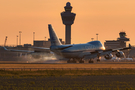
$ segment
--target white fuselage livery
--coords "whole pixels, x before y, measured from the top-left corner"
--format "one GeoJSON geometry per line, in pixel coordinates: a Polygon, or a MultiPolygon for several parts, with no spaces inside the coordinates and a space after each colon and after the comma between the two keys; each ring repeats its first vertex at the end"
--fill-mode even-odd
{"type": "MultiPolygon", "coordinates": [[[[104,50],[105,49],[103,45],[102,45],[100,41],[91,41],[93,42],[89,42],[85,44],[74,44],[70,45],[71,47],[66,48],[61,50],[60,48],[60,50],[56,48],[60,47],[59,48],[61,47],[59,46],[51,46],[51,51],[52,51],[56,54],[66,58],[83,58],[85,54],[86,55],[90,55],[91,53],[89,52],[93,52],[97,50],[97,51],[104,50]]],[[[61,45],[64,46],[68,46],[68,45],[61,45]]]]}

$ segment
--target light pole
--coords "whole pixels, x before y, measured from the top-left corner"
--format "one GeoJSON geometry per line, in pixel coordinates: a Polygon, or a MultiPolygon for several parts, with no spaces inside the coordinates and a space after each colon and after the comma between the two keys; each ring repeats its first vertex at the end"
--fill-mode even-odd
{"type": "Polygon", "coordinates": [[[34,44],[35,36],[35,32],[33,32],[33,46],[34,44]]]}
{"type": "Polygon", "coordinates": [[[46,46],[46,36],[45,38],[45,48],[46,46]]]}
{"type": "MultiPolygon", "coordinates": [[[[18,46],[18,36],[17,34],[17,39],[16,43],[17,45],[18,46]]],[[[18,56],[18,51],[17,53],[17,58],[18,56]]],[[[19,48],[17,47],[17,49],[19,48]]]]}
{"type": "Polygon", "coordinates": [[[21,45],[21,33],[23,32],[19,31],[19,45],[21,45]]]}
{"type": "Polygon", "coordinates": [[[94,39],[95,38],[91,38],[92,42],[94,39]]]}
{"type": "Polygon", "coordinates": [[[98,39],[98,34],[96,34],[97,36],[97,41],[98,39]]]}
{"type": "Polygon", "coordinates": [[[6,46],[7,37],[6,35],[4,46],[6,46]]]}
{"type": "Polygon", "coordinates": [[[35,39],[35,32],[33,32],[33,42],[35,39]]]}
{"type": "Polygon", "coordinates": [[[18,44],[18,34],[17,36],[17,46],[18,44]]]}

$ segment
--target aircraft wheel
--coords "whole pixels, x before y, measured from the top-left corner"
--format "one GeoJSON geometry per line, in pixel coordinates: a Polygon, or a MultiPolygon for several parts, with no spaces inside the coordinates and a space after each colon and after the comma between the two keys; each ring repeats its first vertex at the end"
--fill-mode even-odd
{"type": "Polygon", "coordinates": [[[95,62],[90,60],[89,63],[93,63],[95,62]]]}
{"type": "Polygon", "coordinates": [[[68,60],[67,63],[72,63],[72,61],[70,60],[68,60]]]}
{"type": "Polygon", "coordinates": [[[72,63],[77,63],[77,61],[75,60],[73,60],[72,63]]]}
{"type": "Polygon", "coordinates": [[[84,63],[84,60],[80,60],[79,63],[84,63]]]}
{"type": "Polygon", "coordinates": [[[68,60],[67,63],[77,63],[77,61],[75,60],[68,60]]]}
{"type": "Polygon", "coordinates": [[[97,59],[97,62],[100,62],[100,59],[97,59]]]}

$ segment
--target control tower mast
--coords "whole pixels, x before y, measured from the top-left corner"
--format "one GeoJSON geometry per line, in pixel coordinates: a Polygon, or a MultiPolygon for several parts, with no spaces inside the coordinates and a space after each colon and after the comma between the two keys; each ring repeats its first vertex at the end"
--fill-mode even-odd
{"type": "Polygon", "coordinates": [[[63,23],[65,26],[66,33],[65,34],[65,44],[71,44],[71,26],[74,22],[74,21],[76,14],[75,13],[71,13],[72,7],[70,3],[71,2],[67,2],[65,8],[64,6],[65,10],[65,11],[61,13],[61,15],[63,23]]]}

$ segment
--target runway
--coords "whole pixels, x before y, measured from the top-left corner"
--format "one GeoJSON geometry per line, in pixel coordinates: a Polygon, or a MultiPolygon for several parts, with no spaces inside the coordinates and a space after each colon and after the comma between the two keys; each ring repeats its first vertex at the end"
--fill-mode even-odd
{"type": "Polygon", "coordinates": [[[12,62],[8,63],[9,62],[5,63],[0,62],[0,68],[92,68],[90,69],[95,68],[99,69],[106,68],[113,68],[111,69],[116,68],[114,69],[118,68],[122,68],[120,69],[125,68],[123,69],[128,68],[130,68],[135,69],[135,62],[105,62],[91,63],[80,63],[82,64],[78,63],[70,63],[72,64],[66,63],[23,63],[25,62],[21,63],[22,62],[18,63],[20,62],[16,63],[10,63],[12,62]]]}

